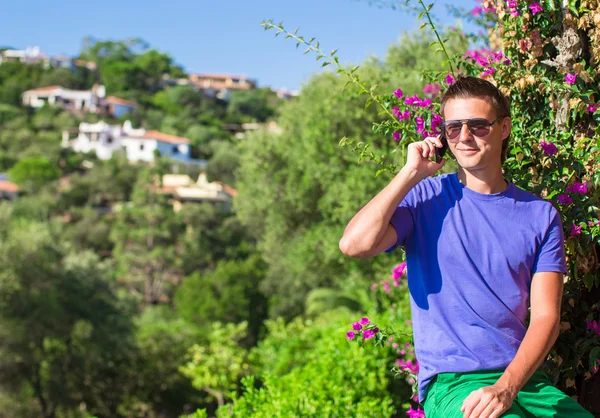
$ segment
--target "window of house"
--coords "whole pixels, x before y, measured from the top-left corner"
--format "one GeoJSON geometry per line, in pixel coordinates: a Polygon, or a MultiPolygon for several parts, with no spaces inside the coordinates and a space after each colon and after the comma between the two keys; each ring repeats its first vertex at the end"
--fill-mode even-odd
{"type": "Polygon", "coordinates": [[[140,151],[144,150],[144,145],[142,142],[140,145],[140,151]]]}
{"type": "Polygon", "coordinates": [[[178,146],[174,145],[176,146],[173,146],[172,151],[173,154],[175,154],[179,153],[179,150],[178,146]]]}

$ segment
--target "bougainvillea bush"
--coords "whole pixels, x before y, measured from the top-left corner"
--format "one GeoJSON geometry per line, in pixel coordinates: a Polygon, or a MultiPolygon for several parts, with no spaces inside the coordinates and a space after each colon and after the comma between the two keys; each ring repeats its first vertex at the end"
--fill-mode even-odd
{"type": "MultiPolygon", "coordinates": [[[[599,271],[600,239],[600,127],[600,2],[596,0],[544,0],[535,2],[519,0],[484,0],[472,10],[465,13],[466,18],[483,27],[481,33],[472,37],[476,46],[459,56],[449,56],[444,46],[444,33],[455,28],[443,28],[437,24],[430,4],[409,0],[404,4],[386,4],[392,7],[405,7],[416,12],[437,39],[432,48],[447,56],[446,66],[437,72],[425,72],[423,77],[427,84],[421,95],[406,96],[399,85],[395,91],[382,92],[360,79],[357,67],[348,68],[340,64],[336,51],[325,53],[315,39],[307,39],[271,21],[263,22],[263,27],[282,33],[317,55],[317,59],[348,77],[348,82],[369,98],[368,104],[380,106],[386,120],[375,122],[373,129],[403,148],[410,142],[438,132],[442,119],[439,113],[439,100],[445,88],[461,76],[475,76],[485,78],[500,88],[512,101],[513,129],[504,168],[506,177],[518,186],[551,201],[562,215],[569,270],[565,283],[560,335],[544,366],[559,388],[576,397],[588,409],[599,412],[598,399],[592,399],[593,389],[600,390],[600,275],[599,271]]],[[[376,175],[397,173],[403,163],[378,154],[376,147],[357,138],[343,138],[339,144],[360,155],[359,161],[369,160],[378,164],[376,175]]],[[[382,330],[377,329],[374,340],[388,337],[382,330]]],[[[366,338],[364,327],[356,338],[366,338]]],[[[382,326],[371,323],[368,331],[382,326]]],[[[459,15],[461,10],[451,9],[459,15]]]]}

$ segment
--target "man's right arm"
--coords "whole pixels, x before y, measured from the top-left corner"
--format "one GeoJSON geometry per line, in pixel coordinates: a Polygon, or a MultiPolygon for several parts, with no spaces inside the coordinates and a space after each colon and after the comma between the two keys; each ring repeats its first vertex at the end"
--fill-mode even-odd
{"type": "Polygon", "coordinates": [[[346,255],[357,258],[364,258],[377,255],[395,245],[398,238],[395,228],[389,223],[397,207],[413,187],[423,179],[433,174],[444,165],[445,160],[438,164],[429,160],[435,153],[435,143],[441,146],[439,139],[430,137],[424,141],[412,143],[408,146],[407,161],[405,165],[389,184],[355,215],[347,226],[339,243],[340,250],[346,255]]]}

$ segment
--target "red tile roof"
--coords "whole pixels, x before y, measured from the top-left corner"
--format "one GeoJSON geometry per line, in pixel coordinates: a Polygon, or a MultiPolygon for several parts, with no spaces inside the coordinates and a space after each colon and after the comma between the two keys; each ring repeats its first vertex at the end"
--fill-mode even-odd
{"type": "Polygon", "coordinates": [[[0,191],[5,192],[10,192],[15,193],[19,191],[19,186],[14,183],[4,180],[0,180],[0,191]]]}
{"type": "Polygon", "coordinates": [[[151,131],[146,131],[144,135],[135,137],[141,139],[153,139],[165,142],[176,144],[190,144],[190,140],[186,138],[165,134],[155,130],[149,130],[151,131]]]}
{"type": "Polygon", "coordinates": [[[55,86],[50,86],[42,87],[30,90],[27,91],[31,92],[44,92],[62,88],[62,86],[54,85],[55,86]]]}
{"type": "Polygon", "coordinates": [[[138,107],[138,104],[134,102],[119,98],[120,97],[112,96],[108,96],[104,101],[110,104],[114,104],[127,106],[134,107],[138,107]]]}
{"type": "Polygon", "coordinates": [[[214,182],[217,183],[221,185],[226,193],[233,197],[235,197],[238,195],[238,191],[232,187],[224,183],[218,181],[214,182]]]}

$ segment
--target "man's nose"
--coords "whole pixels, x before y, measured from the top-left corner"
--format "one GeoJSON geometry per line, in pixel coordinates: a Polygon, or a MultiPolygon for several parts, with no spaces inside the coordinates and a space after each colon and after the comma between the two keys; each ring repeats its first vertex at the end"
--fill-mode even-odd
{"type": "Polygon", "coordinates": [[[462,142],[471,141],[473,138],[473,136],[469,129],[467,124],[465,123],[463,124],[462,125],[461,130],[459,136],[459,141],[462,142]]]}

